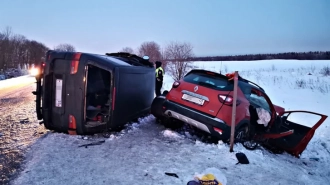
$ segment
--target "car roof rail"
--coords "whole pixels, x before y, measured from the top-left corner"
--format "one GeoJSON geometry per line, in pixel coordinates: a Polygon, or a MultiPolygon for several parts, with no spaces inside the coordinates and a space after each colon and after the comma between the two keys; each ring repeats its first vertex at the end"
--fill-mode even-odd
{"type": "Polygon", "coordinates": [[[265,92],[265,91],[262,87],[255,83],[246,79],[241,77],[240,80],[253,85],[259,88],[263,91],[265,92]]]}

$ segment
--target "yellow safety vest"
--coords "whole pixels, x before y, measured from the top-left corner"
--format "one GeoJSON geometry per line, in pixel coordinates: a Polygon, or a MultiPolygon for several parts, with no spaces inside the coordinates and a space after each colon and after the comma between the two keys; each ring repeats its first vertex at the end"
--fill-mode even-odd
{"type": "Polygon", "coordinates": [[[163,75],[164,75],[164,69],[163,71],[162,67],[158,67],[156,70],[156,77],[157,79],[159,70],[161,70],[163,75]]]}

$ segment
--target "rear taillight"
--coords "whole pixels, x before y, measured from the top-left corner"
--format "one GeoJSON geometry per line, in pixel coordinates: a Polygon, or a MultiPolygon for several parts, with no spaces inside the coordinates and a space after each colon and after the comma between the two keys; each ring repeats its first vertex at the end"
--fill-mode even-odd
{"type": "MultiPolygon", "coordinates": [[[[233,97],[230,95],[218,95],[219,101],[224,104],[227,105],[232,105],[233,103],[233,97]]],[[[236,105],[240,104],[240,101],[237,99],[236,105]]]]}
{"type": "Polygon", "coordinates": [[[74,116],[73,115],[69,115],[69,121],[68,128],[69,126],[68,133],[71,135],[77,135],[76,128],[76,120],[74,116]]]}
{"type": "Polygon", "coordinates": [[[175,81],[172,86],[172,88],[177,88],[180,84],[180,82],[179,81],[175,81]]]}
{"type": "Polygon", "coordinates": [[[233,102],[233,97],[229,95],[220,95],[218,96],[221,103],[230,104],[233,102]]]}
{"type": "Polygon", "coordinates": [[[69,115],[69,129],[76,130],[76,120],[74,116],[73,115],[69,115]]]}
{"type": "Polygon", "coordinates": [[[79,64],[79,60],[80,60],[81,53],[75,53],[73,57],[73,60],[71,62],[71,68],[70,73],[73,74],[77,73],[79,64]]]}
{"type": "Polygon", "coordinates": [[[45,62],[42,62],[41,65],[40,73],[43,74],[44,73],[45,65],[46,65],[45,62]]]}

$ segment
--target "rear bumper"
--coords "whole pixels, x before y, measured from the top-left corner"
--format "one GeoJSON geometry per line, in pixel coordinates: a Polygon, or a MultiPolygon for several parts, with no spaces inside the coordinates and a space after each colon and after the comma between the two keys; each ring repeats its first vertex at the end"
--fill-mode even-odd
{"type": "Polygon", "coordinates": [[[173,102],[166,100],[163,104],[163,112],[166,116],[180,120],[184,122],[200,129],[212,135],[213,136],[224,140],[229,138],[230,136],[230,128],[224,121],[217,118],[211,117],[205,114],[196,111],[189,108],[173,102]],[[216,127],[217,131],[215,129],[216,127]]]}

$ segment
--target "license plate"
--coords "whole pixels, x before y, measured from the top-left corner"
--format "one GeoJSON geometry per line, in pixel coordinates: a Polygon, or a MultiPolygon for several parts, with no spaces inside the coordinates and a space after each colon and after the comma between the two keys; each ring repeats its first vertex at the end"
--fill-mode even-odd
{"type": "Polygon", "coordinates": [[[199,105],[203,105],[205,101],[205,100],[198,98],[185,94],[183,94],[182,99],[186,100],[190,102],[195,103],[199,105]]]}
{"type": "Polygon", "coordinates": [[[56,79],[56,84],[55,99],[55,106],[58,107],[62,107],[62,88],[63,84],[61,79],[56,79]]]}

